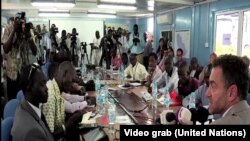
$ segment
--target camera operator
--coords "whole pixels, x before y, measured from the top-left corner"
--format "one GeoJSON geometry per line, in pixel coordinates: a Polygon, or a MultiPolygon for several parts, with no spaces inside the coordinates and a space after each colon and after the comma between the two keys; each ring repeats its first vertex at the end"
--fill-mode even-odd
{"type": "Polygon", "coordinates": [[[55,52],[59,50],[58,47],[58,39],[57,32],[58,34],[58,29],[55,24],[52,24],[51,26],[50,33],[51,47],[52,47],[50,51],[51,52],[55,52]]]}
{"type": "Polygon", "coordinates": [[[70,43],[67,43],[71,41],[68,39],[67,40],[66,30],[62,30],[61,37],[59,40],[59,49],[63,49],[64,50],[69,51],[69,47],[68,44],[70,43]]]}
{"type": "Polygon", "coordinates": [[[102,51],[101,53],[101,48],[99,48],[101,40],[100,36],[99,31],[96,31],[95,34],[95,38],[93,40],[93,44],[91,44],[91,56],[90,54],[91,58],[91,63],[95,65],[99,65],[98,64],[100,61],[101,55],[102,51]]]}
{"type": "Polygon", "coordinates": [[[81,53],[80,40],[77,36],[78,34],[76,28],[73,28],[72,30],[71,39],[70,43],[71,47],[72,59],[74,66],[80,66],[80,63],[82,63],[78,60],[81,60],[81,53]]]}
{"type": "Polygon", "coordinates": [[[114,44],[112,38],[112,31],[110,28],[108,31],[108,34],[102,38],[100,46],[101,49],[102,47],[102,54],[101,59],[99,65],[102,66],[104,59],[106,62],[106,69],[109,69],[111,64],[111,49],[113,48],[114,44]]]}
{"type": "Polygon", "coordinates": [[[44,50],[45,54],[44,52],[44,63],[50,62],[49,61],[50,50],[51,52],[52,50],[50,36],[48,30],[47,30],[45,25],[43,25],[42,34],[43,35],[42,40],[42,46],[44,50]]]}
{"type": "Polygon", "coordinates": [[[32,63],[34,63],[29,61],[29,56],[36,56],[37,52],[37,48],[35,44],[34,38],[34,34],[29,24],[26,24],[25,17],[25,12],[20,12],[22,13],[17,13],[14,22],[14,24],[9,26],[4,30],[4,34],[2,38],[3,48],[6,55],[6,59],[7,59],[6,63],[7,79],[7,86],[8,98],[9,100],[15,98],[17,93],[20,88],[19,87],[19,79],[20,73],[22,68],[32,63]]]}
{"type": "Polygon", "coordinates": [[[35,30],[34,32],[35,36],[35,40],[38,51],[37,49],[38,53],[37,51],[37,57],[38,63],[42,65],[43,64],[45,59],[44,58],[44,49],[42,45],[44,43],[42,42],[43,38],[41,27],[40,25],[37,25],[35,30]]]}

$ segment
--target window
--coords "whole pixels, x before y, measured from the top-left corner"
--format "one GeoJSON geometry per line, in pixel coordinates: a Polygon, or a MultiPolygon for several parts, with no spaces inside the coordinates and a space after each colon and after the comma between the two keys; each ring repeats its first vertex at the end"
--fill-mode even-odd
{"type": "Polygon", "coordinates": [[[239,10],[241,11],[236,11],[216,14],[215,21],[215,40],[214,49],[217,55],[227,54],[231,54],[241,56],[247,55],[250,59],[250,10],[239,10]]]}
{"type": "Polygon", "coordinates": [[[150,18],[148,18],[147,21],[147,31],[153,33],[154,29],[154,18],[152,17],[150,18]]]}
{"type": "Polygon", "coordinates": [[[250,11],[248,11],[244,12],[243,30],[242,33],[243,34],[242,41],[242,56],[246,55],[246,57],[247,55],[249,59],[250,57],[250,11]]]}

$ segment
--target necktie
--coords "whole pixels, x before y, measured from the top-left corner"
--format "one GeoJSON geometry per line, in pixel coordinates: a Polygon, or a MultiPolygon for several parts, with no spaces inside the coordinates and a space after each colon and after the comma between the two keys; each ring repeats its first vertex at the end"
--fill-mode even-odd
{"type": "Polygon", "coordinates": [[[41,119],[47,128],[49,129],[49,127],[46,121],[44,114],[42,113],[41,115],[41,119]]]}

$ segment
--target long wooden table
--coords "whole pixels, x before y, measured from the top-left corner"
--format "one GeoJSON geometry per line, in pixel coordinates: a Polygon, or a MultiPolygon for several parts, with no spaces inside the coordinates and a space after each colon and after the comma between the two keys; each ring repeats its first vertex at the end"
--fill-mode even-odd
{"type": "MultiPolygon", "coordinates": [[[[134,124],[141,125],[152,125],[157,124],[155,119],[159,118],[160,113],[166,108],[165,106],[158,102],[157,104],[157,108],[155,111],[155,109],[152,105],[152,101],[147,102],[142,98],[143,94],[143,93],[147,91],[147,87],[143,86],[132,87],[132,88],[124,90],[119,88],[118,85],[120,82],[117,80],[110,80],[110,77],[111,78],[115,79],[118,77],[113,75],[112,77],[109,76],[113,74],[108,74],[108,72],[106,72],[104,76],[105,80],[102,80],[100,82],[108,85],[108,87],[112,89],[110,92],[110,97],[114,99],[115,99],[117,107],[116,109],[117,113],[117,116],[124,115],[129,115],[130,119],[132,120],[134,124]]],[[[107,123],[103,123],[103,121],[100,117],[96,119],[97,124],[101,127],[105,127],[103,129],[109,137],[110,140],[117,139],[119,139],[119,132],[115,132],[115,134],[111,135],[109,131],[109,126],[107,123]]],[[[181,107],[179,106],[172,106],[168,108],[172,110],[175,112],[181,107]]],[[[117,131],[119,131],[120,127],[118,123],[113,126],[117,131]]],[[[96,92],[92,91],[87,93],[91,96],[95,96],[95,93],[96,92]]]]}

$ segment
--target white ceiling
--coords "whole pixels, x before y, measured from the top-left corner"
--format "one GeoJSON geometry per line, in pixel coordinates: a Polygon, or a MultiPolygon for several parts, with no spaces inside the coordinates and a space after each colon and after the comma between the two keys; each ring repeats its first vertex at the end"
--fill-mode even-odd
{"type": "MultiPolygon", "coordinates": [[[[136,2],[137,10],[132,11],[124,10],[116,10],[117,16],[120,17],[132,18],[139,17],[145,17],[151,15],[155,12],[169,10],[185,6],[190,6],[200,2],[205,1],[206,0],[155,0],[155,6],[154,11],[149,11],[147,8],[147,1],[149,0],[136,0],[136,2]]],[[[38,12],[39,8],[38,7],[34,7],[30,4],[32,0],[3,0],[1,1],[2,7],[1,11],[3,16],[14,16],[17,12],[24,11],[26,12],[26,16],[31,18],[36,17],[38,16],[38,12]]],[[[76,2],[76,6],[70,9],[69,8],[71,17],[82,17],[86,16],[87,11],[90,10],[108,11],[111,9],[98,9],[97,6],[97,0],[75,0],[76,2]]],[[[54,1],[56,0],[51,0],[54,1]]]]}

